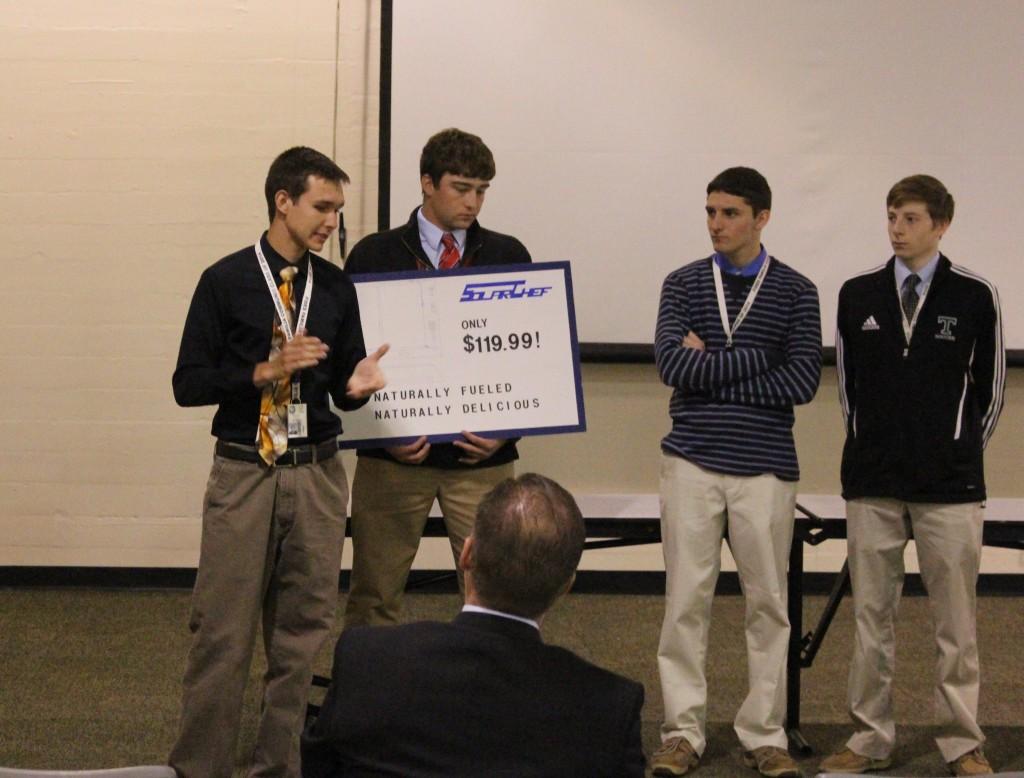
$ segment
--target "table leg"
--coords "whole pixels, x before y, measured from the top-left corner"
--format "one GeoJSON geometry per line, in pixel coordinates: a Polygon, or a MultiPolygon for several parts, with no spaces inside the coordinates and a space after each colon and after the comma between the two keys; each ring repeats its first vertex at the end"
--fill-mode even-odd
{"type": "Polygon", "coordinates": [[[800,732],[801,660],[802,635],[803,629],[802,606],[803,551],[804,539],[798,526],[794,532],[790,555],[788,577],[788,613],[790,625],[789,649],[787,659],[787,709],[785,726],[790,746],[790,750],[801,756],[810,755],[812,749],[800,732]]]}

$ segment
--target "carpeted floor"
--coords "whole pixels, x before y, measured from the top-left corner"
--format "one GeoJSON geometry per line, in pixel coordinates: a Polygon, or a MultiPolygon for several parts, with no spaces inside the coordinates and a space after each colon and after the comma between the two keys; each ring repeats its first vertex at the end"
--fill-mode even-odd
{"type": "MultiPolygon", "coordinates": [[[[186,623],[190,594],[180,590],[152,591],[0,588],[0,765],[76,769],[163,761],[175,735],[180,677],[189,642],[186,623]]],[[[648,691],[644,714],[644,743],[648,753],[657,746],[662,707],[655,659],[663,600],[658,596],[575,594],[559,603],[544,624],[545,640],[571,648],[595,662],[642,682],[648,691]]],[[[1019,598],[982,597],[978,614],[983,677],[980,717],[989,739],[986,751],[997,770],[1024,770],[1024,658],[1020,650],[1024,615],[1019,598]]],[[[889,776],[941,776],[946,770],[933,744],[934,729],[930,727],[934,655],[927,599],[906,596],[900,614],[896,700],[900,741],[889,776]]],[[[743,600],[735,596],[719,596],[715,602],[709,657],[709,745],[697,776],[751,776],[755,773],[741,766],[730,722],[745,693],[745,652],[742,634],[743,600]]],[[[803,733],[818,753],[800,760],[806,774],[811,776],[822,754],[841,745],[849,731],[845,713],[845,685],[852,630],[849,602],[843,604],[813,667],[804,672],[802,705],[803,733]]],[[[459,609],[458,595],[412,593],[406,598],[407,620],[449,618],[459,609]]],[[[257,655],[246,703],[239,763],[241,769],[253,740],[262,657],[257,655]]],[[[811,624],[824,605],[824,597],[808,597],[804,616],[811,624]]],[[[329,671],[329,646],[318,660],[318,672],[329,671]]]]}

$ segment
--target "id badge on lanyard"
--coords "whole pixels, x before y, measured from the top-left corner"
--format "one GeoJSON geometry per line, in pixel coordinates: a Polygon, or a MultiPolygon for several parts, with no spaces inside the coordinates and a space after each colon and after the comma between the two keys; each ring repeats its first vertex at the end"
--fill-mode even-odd
{"type": "MultiPolygon", "coordinates": [[[[291,401],[287,407],[287,429],[289,438],[308,438],[308,418],[307,405],[301,401],[301,390],[300,381],[296,378],[291,381],[291,401]]],[[[295,335],[291,327],[285,307],[259,241],[256,242],[255,251],[276,311],[280,327],[285,338],[289,343],[295,335]]],[[[313,264],[311,259],[308,264],[308,277],[301,304],[295,332],[304,329],[307,321],[314,280],[313,275],[313,264]]]]}
{"type": "Polygon", "coordinates": [[[291,401],[287,407],[287,425],[289,438],[308,438],[308,428],[307,405],[301,401],[299,381],[294,381],[291,385],[291,401]]]}

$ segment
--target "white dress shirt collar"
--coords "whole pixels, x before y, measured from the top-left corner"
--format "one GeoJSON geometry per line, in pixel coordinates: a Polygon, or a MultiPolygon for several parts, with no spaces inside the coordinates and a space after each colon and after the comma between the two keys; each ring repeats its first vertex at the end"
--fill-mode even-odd
{"type": "MultiPolygon", "coordinates": [[[[445,231],[431,222],[423,215],[422,206],[417,211],[418,229],[422,247],[427,257],[436,269],[443,249],[441,241],[445,231]]],[[[459,229],[451,232],[454,238],[460,253],[460,258],[464,254],[467,230],[459,229]]]]}
{"type": "Polygon", "coordinates": [[[476,605],[466,604],[462,607],[462,612],[478,613],[496,616],[521,622],[532,626],[539,631],[540,629],[539,623],[535,620],[503,612],[476,605]]]}

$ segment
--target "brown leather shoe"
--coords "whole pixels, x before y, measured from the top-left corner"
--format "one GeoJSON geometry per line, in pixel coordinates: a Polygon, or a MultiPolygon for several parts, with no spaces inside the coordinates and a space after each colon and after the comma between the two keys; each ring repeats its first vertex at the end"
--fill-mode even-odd
{"type": "Polygon", "coordinates": [[[962,755],[952,762],[947,764],[953,776],[989,775],[993,773],[991,766],[980,747],[978,747],[962,755]]]}
{"type": "Polygon", "coordinates": [[[760,774],[769,778],[801,778],[802,774],[796,763],[785,749],[774,746],[764,746],[743,753],[743,762],[748,767],[757,769],[760,774]]]}
{"type": "Polygon", "coordinates": [[[660,748],[655,751],[651,758],[652,776],[681,776],[698,766],[700,758],[687,740],[682,737],[673,737],[665,741],[660,748]]]}
{"type": "Polygon", "coordinates": [[[887,757],[880,759],[876,759],[856,753],[847,747],[827,757],[820,764],[818,769],[822,772],[829,772],[858,774],[888,768],[891,764],[891,759],[887,757]]]}

